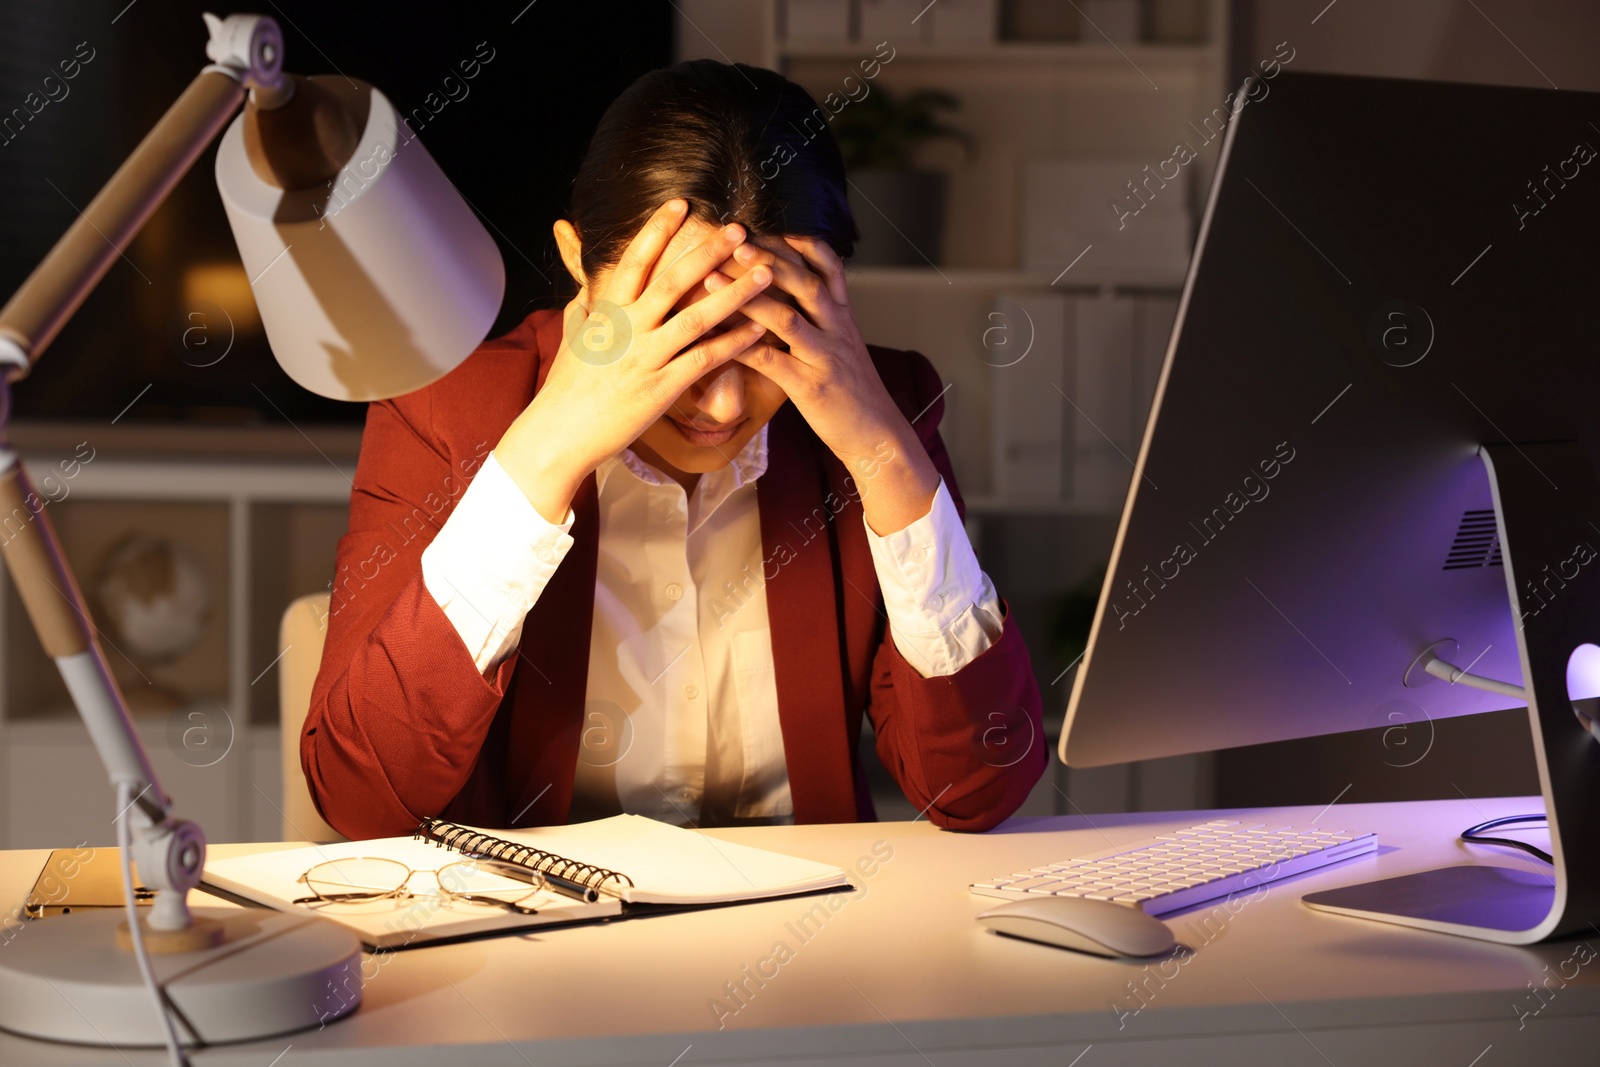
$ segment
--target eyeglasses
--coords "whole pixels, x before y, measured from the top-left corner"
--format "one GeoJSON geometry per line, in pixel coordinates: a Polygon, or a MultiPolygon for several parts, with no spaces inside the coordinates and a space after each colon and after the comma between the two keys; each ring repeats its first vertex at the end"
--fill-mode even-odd
{"type": "Polygon", "coordinates": [[[415,870],[398,861],[374,856],[324,861],[297,878],[314,895],[295,899],[294,904],[319,904],[360,903],[389,899],[436,898],[446,905],[455,901],[503,907],[523,915],[537,914],[537,910],[523,903],[543,890],[546,882],[542,874],[524,867],[490,860],[465,860],[451,863],[435,870],[415,870]],[[429,889],[418,893],[410,888],[411,880],[419,875],[432,875],[434,885],[429,889]]]}

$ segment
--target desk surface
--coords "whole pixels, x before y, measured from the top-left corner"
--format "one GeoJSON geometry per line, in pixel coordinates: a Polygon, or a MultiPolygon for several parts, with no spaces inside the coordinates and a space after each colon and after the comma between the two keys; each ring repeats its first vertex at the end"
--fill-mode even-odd
{"type": "MultiPolygon", "coordinates": [[[[1315,912],[1298,901],[1307,892],[1454,863],[1484,861],[1548,871],[1534,859],[1456,843],[1455,832],[1487,817],[1541,810],[1537,797],[1331,807],[1016,819],[988,835],[950,834],[924,822],[709,830],[706,862],[718,862],[715,839],[741,841],[851,868],[863,857],[881,860],[854,894],[792,898],[368,956],[365,1001],[356,1014],[320,1030],[198,1053],[196,1064],[431,1064],[435,1063],[691,1065],[725,1063],[1068,1065],[1089,1045],[1082,1067],[1151,1062],[1355,1064],[1382,1050],[1385,1061],[1486,1067],[1525,1062],[1578,1062],[1600,1036],[1600,964],[1566,963],[1567,981],[1554,976],[1564,961],[1593,960],[1600,935],[1523,948],[1491,944],[1315,912]],[[972,919],[995,902],[964,889],[974,879],[1105,848],[1215,816],[1267,819],[1380,834],[1380,854],[1279,882],[1248,903],[1204,905],[1166,918],[1193,956],[1161,964],[1096,958],[990,934],[972,919]]],[[[65,1048],[0,1034],[0,1064],[163,1063],[157,1052],[65,1048]]],[[[0,902],[24,898],[47,852],[0,852],[0,902]]],[[[214,857],[280,846],[215,845],[214,857]]]]}

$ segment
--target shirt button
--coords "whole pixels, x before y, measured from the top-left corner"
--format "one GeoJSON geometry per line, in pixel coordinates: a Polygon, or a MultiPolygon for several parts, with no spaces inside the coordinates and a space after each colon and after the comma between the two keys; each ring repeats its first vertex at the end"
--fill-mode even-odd
{"type": "Polygon", "coordinates": [[[683,593],[683,589],[681,585],[675,582],[668,584],[665,588],[665,592],[668,597],[673,600],[679,600],[683,593]]]}
{"type": "Polygon", "coordinates": [[[686,698],[693,699],[699,695],[699,689],[693,682],[684,684],[682,691],[686,698]]]}

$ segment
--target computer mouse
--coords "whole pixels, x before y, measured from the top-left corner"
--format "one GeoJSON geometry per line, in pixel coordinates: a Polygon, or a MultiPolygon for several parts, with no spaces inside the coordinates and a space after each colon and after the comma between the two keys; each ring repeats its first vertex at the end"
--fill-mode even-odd
{"type": "Polygon", "coordinates": [[[1158,919],[1132,907],[1111,902],[1071,897],[1041,896],[1009,902],[978,915],[977,920],[996,932],[1087,953],[1110,957],[1125,956],[1143,957],[1161,955],[1175,947],[1176,941],[1170,929],[1158,919]]]}

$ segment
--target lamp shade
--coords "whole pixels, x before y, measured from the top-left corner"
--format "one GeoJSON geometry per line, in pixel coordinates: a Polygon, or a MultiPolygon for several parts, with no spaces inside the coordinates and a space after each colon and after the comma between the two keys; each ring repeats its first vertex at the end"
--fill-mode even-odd
{"type": "Polygon", "coordinates": [[[232,123],[220,142],[216,165],[217,184],[275,358],[292,379],[307,390],[332,399],[366,401],[402,395],[432,383],[461,363],[490,331],[506,287],[504,265],[496,244],[463,198],[380,92],[359,80],[319,76],[310,80],[337,95],[362,122],[360,140],[351,158],[326,185],[302,189],[282,189],[259,176],[246,154],[243,113],[232,123]]]}

